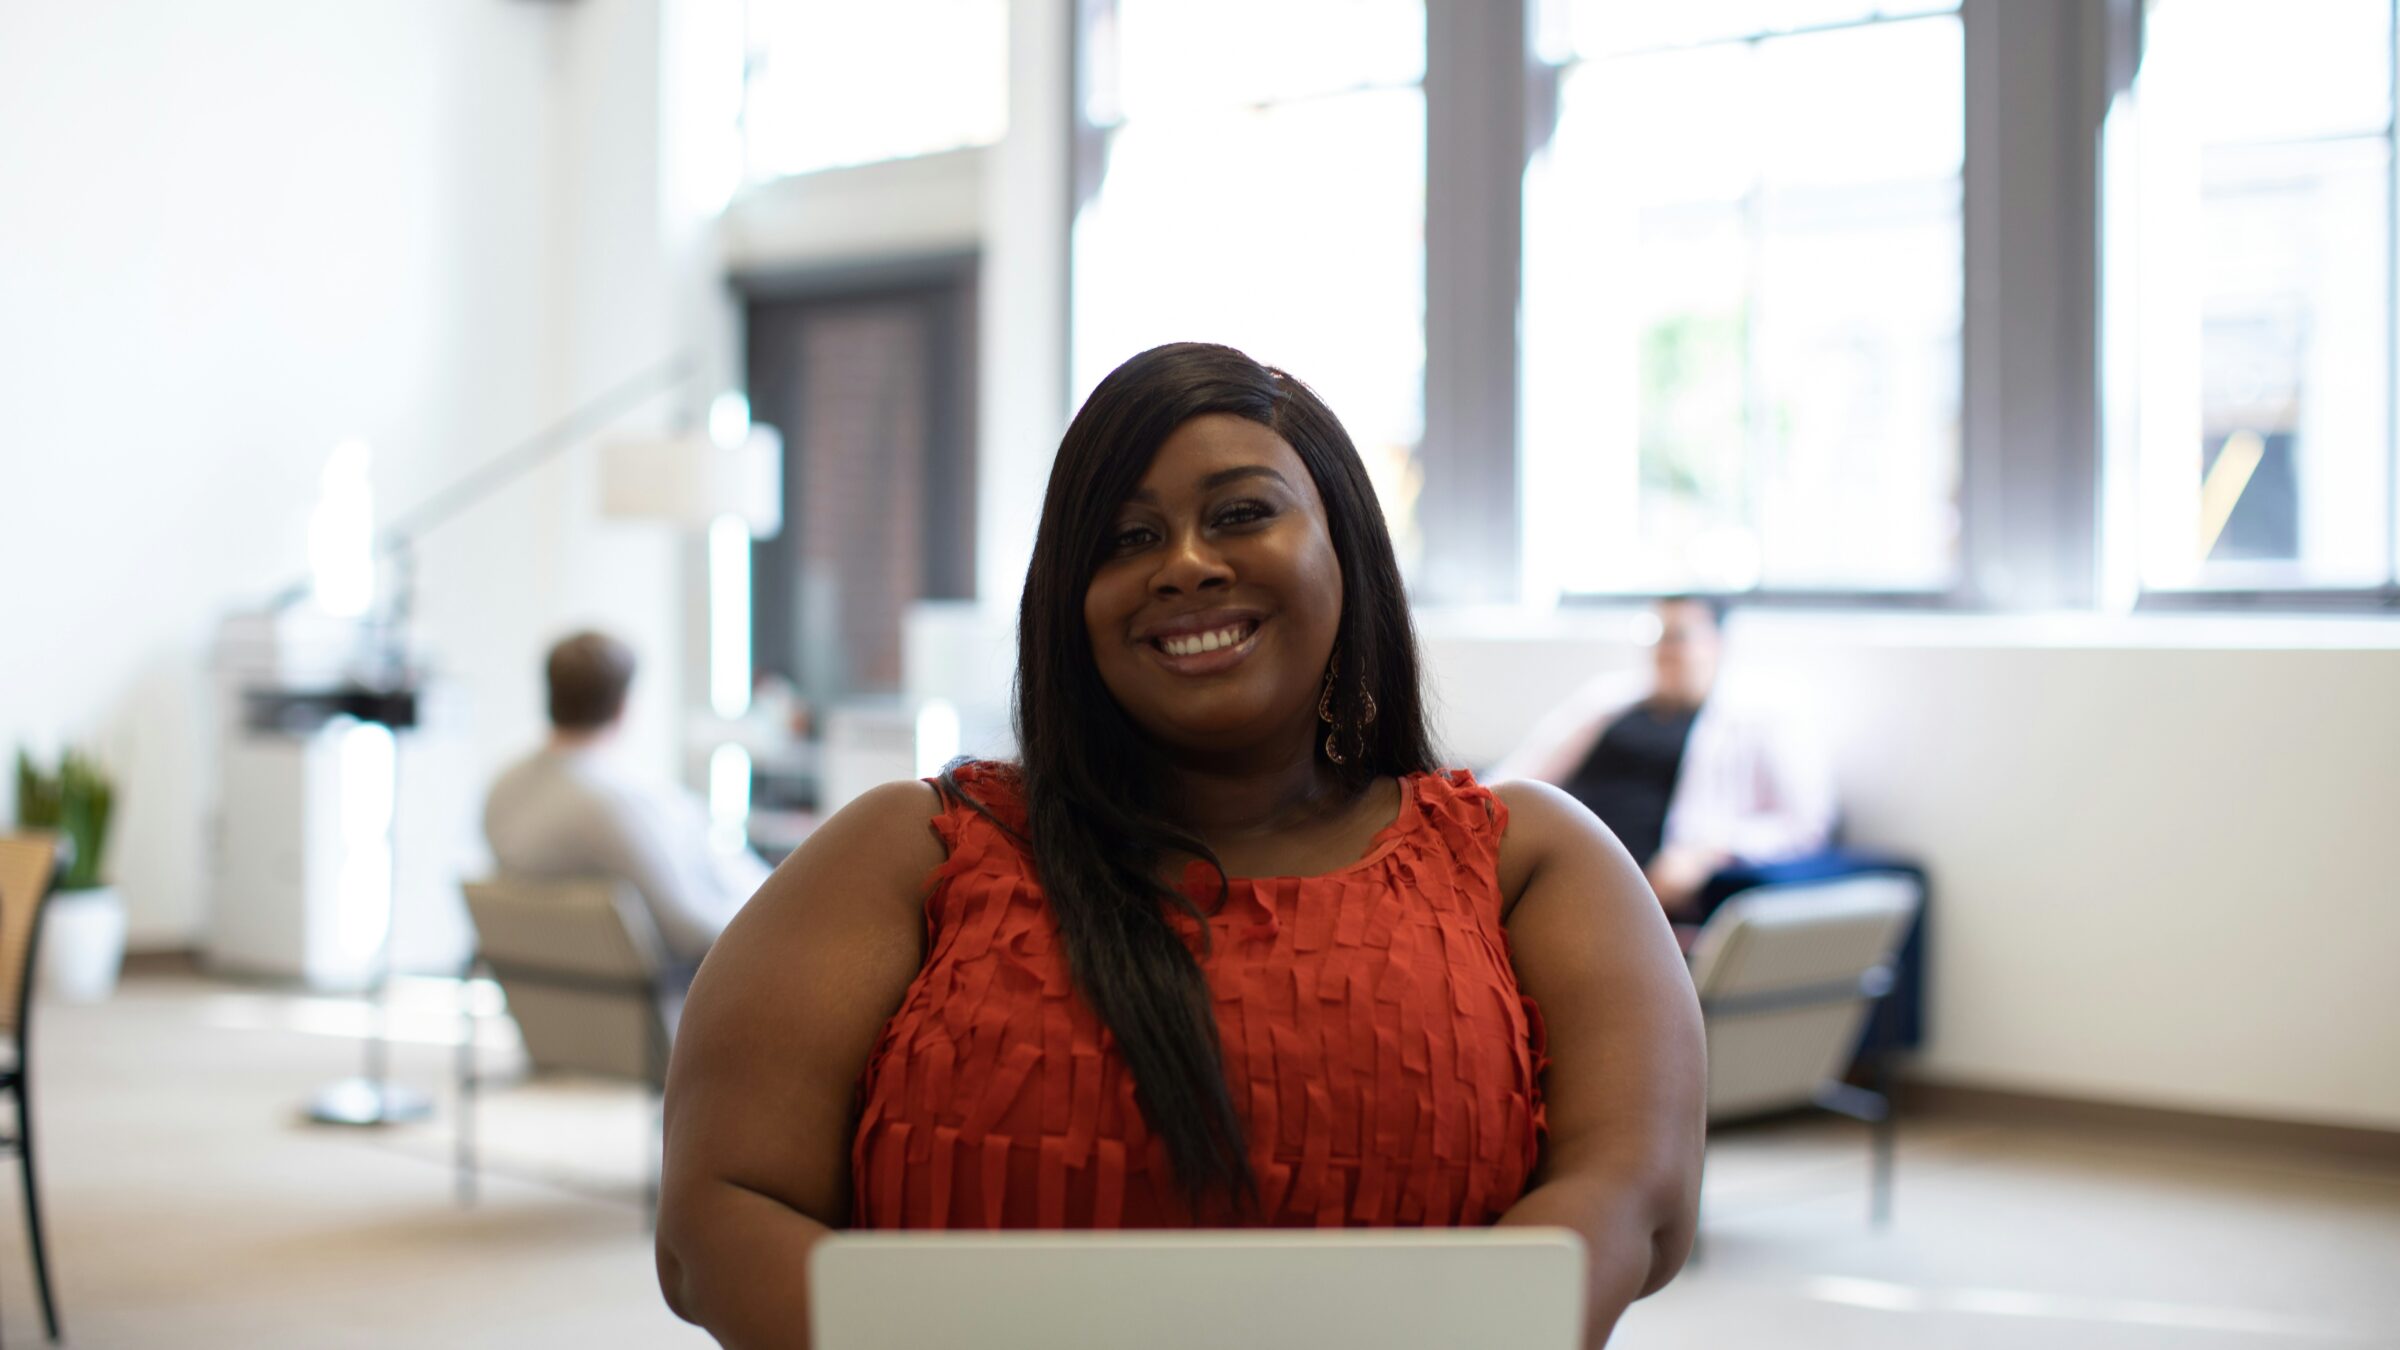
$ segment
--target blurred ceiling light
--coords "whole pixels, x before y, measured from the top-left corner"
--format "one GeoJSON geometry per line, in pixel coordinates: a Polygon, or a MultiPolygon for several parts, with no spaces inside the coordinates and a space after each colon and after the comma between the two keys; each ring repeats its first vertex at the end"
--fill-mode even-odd
{"type": "Polygon", "coordinates": [[[718,717],[730,720],[742,717],[748,710],[753,677],[751,639],[752,620],[751,535],[740,515],[726,514],[711,523],[708,538],[708,579],[709,683],[711,708],[718,717]]]}
{"type": "Polygon", "coordinates": [[[937,777],[952,759],[957,758],[961,741],[961,721],[957,707],[946,699],[930,698],[919,706],[916,721],[916,777],[925,778],[937,777]]]}
{"type": "Polygon", "coordinates": [[[728,391],[717,396],[711,403],[708,416],[710,439],[719,447],[736,447],[748,437],[752,427],[750,404],[746,396],[738,391],[728,391]]]}
{"type": "Polygon", "coordinates": [[[775,535],[781,527],[783,453],[779,432],[752,422],[747,398],[731,391],[712,400],[705,434],[614,441],[602,446],[603,512],[612,517],[666,521],[707,534],[709,702],[720,718],[739,718],[747,709],[752,678],[750,540],[775,535]]]}
{"type": "Polygon", "coordinates": [[[346,617],[363,616],[372,605],[375,585],[374,527],[369,446],[353,438],[337,445],[328,458],[321,477],[320,495],[309,520],[308,535],[312,597],[326,613],[346,617]]]}
{"type": "Polygon", "coordinates": [[[748,423],[746,400],[740,404],[740,430],[723,440],[718,433],[735,427],[734,415],[711,413],[709,434],[611,441],[602,447],[603,512],[610,517],[667,521],[703,531],[728,514],[740,518],[753,537],[771,537],[781,528],[782,441],[775,429],[748,423]]]}
{"type": "Polygon", "coordinates": [[[712,840],[720,850],[730,852],[742,846],[746,824],[751,808],[752,761],[747,751],[739,744],[727,743],[717,746],[710,756],[708,767],[708,801],[712,840]]]}

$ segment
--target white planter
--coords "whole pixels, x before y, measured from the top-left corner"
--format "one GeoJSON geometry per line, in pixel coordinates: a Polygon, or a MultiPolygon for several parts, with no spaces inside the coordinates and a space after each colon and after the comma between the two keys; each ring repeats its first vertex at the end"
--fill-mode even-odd
{"type": "Polygon", "coordinates": [[[73,1002],[97,1002],[107,999],[114,990],[124,957],[127,921],[122,896],[112,887],[56,892],[49,900],[41,921],[40,987],[57,998],[73,1002]]]}

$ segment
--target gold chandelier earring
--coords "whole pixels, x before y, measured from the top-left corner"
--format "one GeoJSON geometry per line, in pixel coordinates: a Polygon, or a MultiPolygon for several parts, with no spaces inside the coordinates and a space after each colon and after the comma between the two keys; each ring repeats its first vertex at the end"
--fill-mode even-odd
{"type": "MultiPolygon", "coordinates": [[[[1326,757],[1336,765],[1346,765],[1350,760],[1338,748],[1340,728],[1330,702],[1339,674],[1339,648],[1333,653],[1321,690],[1318,710],[1320,722],[1328,728],[1324,744],[1326,757]]],[[[1365,729],[1376,721],[1378,710],[1376,701],[1362,678],[1359,682],[1362,715],[1350,729],[1352,739],[1362,754],[1365,747],[1365,729]]]]}
{"type": "Polygon", "coordinates": [[[1339,654],[1337,649],[1328,667],[1321,689],[1318,711],[1320,722],[1327,727],[1323,748],[1328,759],[1336,765],[1345,765],[1348,761],[1338,748],[1334,714],[1331,705],[1331,697],[1338,674],[1339,654]]]}

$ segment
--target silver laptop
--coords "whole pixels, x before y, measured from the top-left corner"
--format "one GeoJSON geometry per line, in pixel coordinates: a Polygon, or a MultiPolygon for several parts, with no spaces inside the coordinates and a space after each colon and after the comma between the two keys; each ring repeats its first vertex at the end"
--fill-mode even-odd
{"type": "Polygon", "coordinates": [[[1456,1350],[1460,1347],[1505,1346],[1517,1350],[1572,1350],[1581,1343],[1586,1260],[1580,1237],[1564,1229],[1514,1228],[1502,1230],[1283,1230],[1127,1233],[839,1234],[818,1243],[810,1262],[814,1350],[1080,1350],[1084,1347],[1139,1347],[1143,1350],[1456,1350]]]}

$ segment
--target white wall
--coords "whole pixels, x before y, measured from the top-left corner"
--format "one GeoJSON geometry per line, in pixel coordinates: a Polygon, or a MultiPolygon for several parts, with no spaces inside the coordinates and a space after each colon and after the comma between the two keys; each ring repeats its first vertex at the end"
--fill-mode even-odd
{"type": "MultiPolygon", "coordinates": [[[[194,6],[163,0],[0,7],[0,382],[12,424],[0,437],[0,608],[8,638],[0,742],[97,741],[123,777],[121,829],[112,852],[138,943],[189,939],[202,921],[204,802],[214,788],[202,658],[215,620],[229,607],[257,603],[305,571],[304,523],[324,455],[352,434],[377,447],[376,484],[385,502],[409,502],[547,414],[549,279],[537,265],[550,225],[543,165],[551,123],[544,84],[553,20],[539,9],[463,0],[328,4],[272,0],[194,6]]],[[[445,561],[428,552],[426,629],[438,639],[461,617],[436,602],[445,561]]],[[[487,622],[512,612],[495,596],[487,622]]]]}
{"type": "MultiPolygon", "coordinates": [[[[1735,654],[1748,669],[1773,671],[1823,722],[1856,841],[1922,856],[1935,881],[1925,1077],[1982,1086],[2228,1113],[2400,1129],[2400,690],[2400,625],[2377,621],[2101,620],[1750,613],[1736,616],[1735,654]]],[[[1504,637],[1491,620],[1430,617],[1426,644],[1452,750],[1469,764],[1497,757],[1581,670],[1636,662],[1617,615],[1545,620],[1504,637]]]]}
{"type": "Polygon", "coordinates": [[[2333,645],[2276,643],[2269,625],[2228,620],[2215,640],[2110,637],[2099,623],[2030,641],[2003,621],[1921,639],[1897,628],[1788,638],[1789,669],[1827,715],[1857,834],[1869,842],[1924,853],[1937,881],[1927,1075],[1977,1084],[2165,1106],[2400,1128],[2400,843],[2391,830],[2400,799],[2400,630],[2387,622],[2333,645]]]}
{"type": "MultiPolygon", "coordinates": [[[[305,571],[304,524],[325,453],[346,436],[372,443],[379,506],[403,510],[616,379],[684,345],[656,145],[659,6],[652,0],[594,0],[571,7],[475,0],[82,1],[0,6],[0,408],[0,576],[0,746],[96,743],[124,780],[112,868],[127,893],[135,946],[184,945],[204,929],[214,731],[204,663],[215,621],[230,608],[258,604],[305,571]]],[[[420,555],[418,636],[454,691],[443,782],[415,781],[405,810],[447,818],[447,838],[402,865],[410,895],[441,905],[457,868],[474,863],[473,811],[487,770],[539,735],[538,652],[574,622],[601,622],[629,636],[649,660],[634,706],[633,747],[667,772],[675,746],[687,550],[657,528],[600,523],[588,452],[523,479],[427,539],[420,555]]]]}

